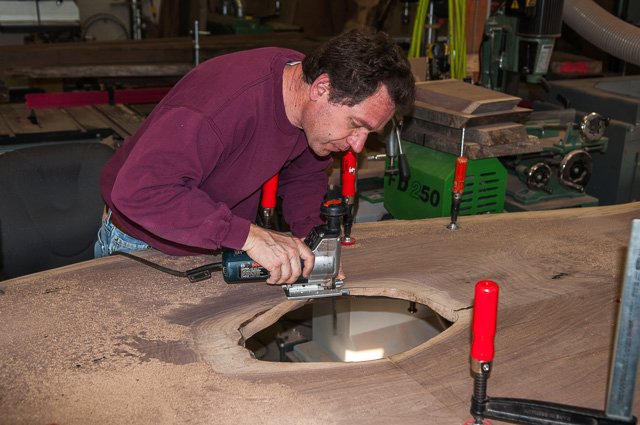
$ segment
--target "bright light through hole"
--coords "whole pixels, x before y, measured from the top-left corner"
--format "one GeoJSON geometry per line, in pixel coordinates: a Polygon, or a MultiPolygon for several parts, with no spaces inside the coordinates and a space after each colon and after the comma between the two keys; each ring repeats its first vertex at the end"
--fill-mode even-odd
{"type": "Polygon", "coordinates": [[[334,299],[315,300],[296,310],[288,312],[274,324],[262,330],[246,340],[245,347],[251,351],[256,359],[274,362],[356,362],[374,360],[394,355],[411,349],[432,338],[447,329],[452,324],[424,305],[400,299],[381,297],[341,297],[334,299]]]}

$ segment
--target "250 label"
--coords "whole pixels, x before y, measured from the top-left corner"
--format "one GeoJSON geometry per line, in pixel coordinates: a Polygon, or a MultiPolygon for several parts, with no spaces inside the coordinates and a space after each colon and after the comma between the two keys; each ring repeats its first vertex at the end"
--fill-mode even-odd
{"type": "Polygon", "coordinates": [[[438,206],[441,196],[438,190],[433,190],[428,186],[424,185],[419,182],[413,181],[410,185],[409,196],[415,199],[419,200],[423,202],[428,203],[434,207],[438,206]]]}

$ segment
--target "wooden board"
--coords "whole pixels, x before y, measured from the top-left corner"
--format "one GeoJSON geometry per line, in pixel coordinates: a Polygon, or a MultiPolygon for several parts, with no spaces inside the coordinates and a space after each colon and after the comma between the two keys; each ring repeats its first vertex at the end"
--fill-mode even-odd
{"type": "Polygon", "coordinates": [[[30,111],[22,104],[0,105],[0,144],[5,145],[36,142],[97,138],[102,139],[114,133],[123,138],[131,136],[138,128],[155,105],[135,105],[131,107],[123,105],[100,105],[65,108],[43,108],[30,111]]]}
{"type": "MultiPolygon", "coordinates": [[[[71,78],[103,76],[137,76],[144,72],[152,72],[155,76],[163,75],[174,76],[178,72],[186,72],[185,65],[189,66],[194,63],[194,45],[192,39],[188,37],[171,38],[118,41],[56,43],[0,46],[0,78],[23,77],[71,78]],[[172,64],[164,69],[159,65],[172,64]]],[[[200,59],[203,61],[212,57],[241,50],[264,47],[284,47],[307,53],[319,46],[329,37],[313,37],[298,33],[269,33],[252,35],[227,35],[200,37],[200,59]]]]}
{"type": "Polygon", "coordinates": [[[469,114],[481,114],[493,112],[509,111],[516,107],[521,99],[513,96],[467,83],[457,80],[436,80],[416,83],[416,100],[429,104],[435,105],[458,113],[469,114]]]}
{"type": "MultiPolygon", "coordinates": [[[[603,410],[619,290],[632,219],[640,217],[640,202],[615,206],[462,217],[458,232],[446,230],[447,219],[368,223],[354,226],[355,246],[344,248],[343,262],[347,285],[355,296],[386,296],[424,303],[454,323],[448,330],[410,351],[374,361],[359,363],[268,363],[255,360],[240,343],[303,302],[286,301],[280,288],[259,284],[226,285],[217,273],[209,280],[193,284],[121,257],[99,259],[0,283],[0,359],[0,424],[60,423],[159,424],[410,424],[458,425],[467,420],[473,383],[469,371],[470,331],[474,283],[490,278],[500,284],[496,355],[488,387],[488,395],[530,398],[603,410]]],[[[173,258],[150,252],[146,256],[167,266],[183,270],[216,259],[212,256],[173,258]]],[[[640,415],[640,394],[635,395],[634,415],[640,415]]]]}

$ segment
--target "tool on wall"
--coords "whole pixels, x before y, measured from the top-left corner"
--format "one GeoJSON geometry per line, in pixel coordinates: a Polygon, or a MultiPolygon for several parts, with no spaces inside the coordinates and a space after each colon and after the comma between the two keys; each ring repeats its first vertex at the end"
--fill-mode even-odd
{"type": "Polygon", "coordinates": [[[356,204],[357,166],[357,161],[356,154],[350,150],[344,153],[341,164],[341,186],[342,194],[346,207],[346,213],[343,222],[344,231],[341,240],[341,244],[347,246],[355,244],[355,239],[351,235],[351,230],[356,212],[356,204]]]}
{"type": "Polygon", "coordinates": [[[474,379],[474,387],[470,409],[474,425],[480,425],[485,423],[484,419],[494,419],[524,424],[542,425],[551,423],[559,425],[577,425],[581,424],[608,425],[637,424],[637,418],[632,415],[632,411],[640,348],[640,243],[640,219],[633,220],[621,300],[618,315],[617,329],[611,363],[606,406],[604,411],[534,400],[510,398],[497,398],[487,396],[487,380],[491,371],[494,352],[494,338],[496,326],[499,285],[491,281],[481,281],[476,284],[473,321],[473,337],[471,355],[471,369],[474,379]]]}
{"type": "Polygon", "coordinates": [[[468,160],[464,155],[464,148],[465,128],[463,126],[461,136],[461,145],[460,156],[457,157],[452,188],[451,218],[451,222],[446,226],[450,230],[456,230],[460,228],[457,221],[459,215],[462,198],[464,190],[464,184],[468,160]]]}
{"type": "MultiPolygon", "coordinates": [[[[300,278],[297,282],[282,286],[288,299],[298,299],[321,298],[348,295],[349,291],[343,287],[343,281],[337,278],[339,270],[341,249],[340,238],[343,217],[346,213],[347,207],[342,199],[333,199],[324,202],[321,207],[321,213],[326,219],[326,223],[315,227],[305,240],[315,257],[314,267],[308,278],[300,278]]],[[[223,274],[226,283],[239,283],[261,281],[268,279],[268,271],[249,257],[246,252],[237,250],[226,250],[222,254],[223,274]]]]}

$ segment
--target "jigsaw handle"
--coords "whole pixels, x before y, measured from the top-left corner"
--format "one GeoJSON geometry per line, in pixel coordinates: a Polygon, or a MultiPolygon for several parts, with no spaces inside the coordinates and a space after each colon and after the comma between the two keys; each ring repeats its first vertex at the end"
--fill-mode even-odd
{"type": "Polygon", "coordinates": [[[497,314],[499,287],[495,282],[488,280],[483,280],[476,283],[473,319],[473,334],[471,358],[481,363],[492,362],[494,355],[494,338],[496,331],[497,314]]]}

